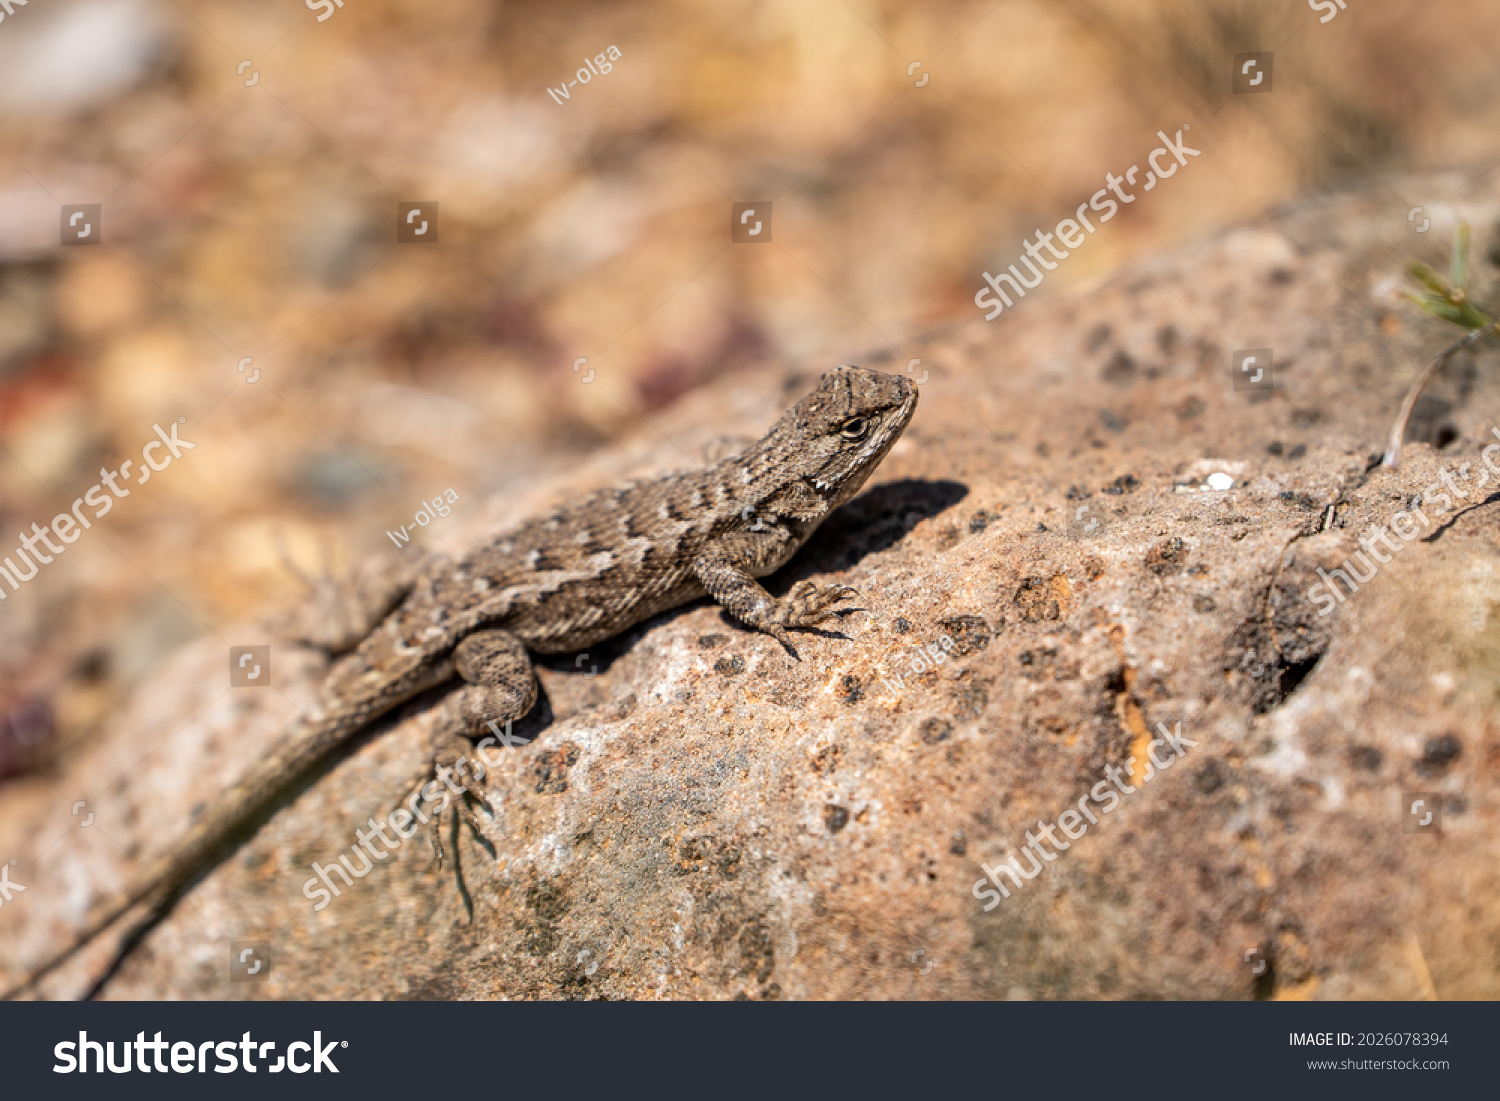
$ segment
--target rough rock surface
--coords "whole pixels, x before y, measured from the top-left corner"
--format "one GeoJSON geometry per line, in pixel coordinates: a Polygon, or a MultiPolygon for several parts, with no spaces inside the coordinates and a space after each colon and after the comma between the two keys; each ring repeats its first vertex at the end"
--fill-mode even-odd
{"type": "MultiPolygon", "coordinates": [[[[484,781],[493,813],[444,832],[443,866],[423,830],[318,913],[301,891],[311,862],[334,863],[369,818],[383,819],[424,776],[431,698],[406,709],[293,794],[235,854],[197,884],[126,960],[103,996],[206,998],[1484,998],[1500,996],[1500,865],[1495,778],[1500,762],[1500,502],[1474,473],[1500,414],[1495,349],[1458,359],[1429,390],[1399,470],[1371,469],[1408,378],[1452,333],[1386,293],[1408,254],[1444,263],[1442,232],[1415,239],[1382,193],[1320,199],[1137,267],[1083,298],[1030,300],[911,352],[930,374],[913,426],[864,494],[834,517],[771,586],[778,594],[807,575],[856,586],[863,609],[841,620],[846,639],[805,636],[800,665],[705,602],[660,617],[582,659],[552,659],[540,671],[546,699],[484,781]],[[1102,781],[1111,765],[1141,782],[1116,808],[989,913],[970,890],[983,873],[1102,781]],[[1359,548],[1355,539],[1466,462],[1471,496],[1443,512],[1426,496],[1429,525],[1328,616],[1308,590],[1359,548]],[[1269,396],[1230,389],[1229,350],[1273,346],[1279,388],[1269,396]],[[265,983],[228,982],[230,940],[270,941],[273,963],[265,983]],[[1160,722],[1195,743],[1174,766],[1143,780],[1144,758],[1160,722]],[[1403,792],[1423,792],[1442,810],[1442,833],[1403,834],[1403,792]],[[1231,475],[1231,489],[1200,490],[1213,472],[1231,475]]],[[[184,649],[62,774],[10,787],[0,812],[0,852],[33,854],[31,889],[0,913],[0,970],[17,973],[81,918],[90,900],[143,865],[275,738],[320,678],[321,658],[278,644],[271,691],[227,688],[224,646],[261,637],[248,627],[243,638],[203,640],[184,649]],[[93,829],[69,814],[96,776],[125,777],[90,799],[93,829]]],[[[485,531],[621,474],[682,466],[678,442],[761,429],[818,373],[770,366],[691,395],[620,451],[528,495],[491,503],[485,531]]],[[[1476,225],[1476,257],[1493,252],[1500,183],[1424,180],[1476,225]]],[[[111,954],[103,943],[43,986],[47,996],[77,996],[111,954]]],[[[1480,260],[1476,294],[1494,284],[1495,261],[1480,260]]]]}

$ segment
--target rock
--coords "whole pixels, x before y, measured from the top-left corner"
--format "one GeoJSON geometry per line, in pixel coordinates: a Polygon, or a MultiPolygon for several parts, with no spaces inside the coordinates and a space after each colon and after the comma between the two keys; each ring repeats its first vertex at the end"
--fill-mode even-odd
{"type": "MultiPolygon", "coordinates": [[[[780,594],[804,576],[853,585],[862,597],[835,637],[805,636],[800,664],[705,602],[666,614],[585,656],[549,659],[539,669],[545,698],[514,733],[531,744],[493,749],[472,823],[443,818],[441,868],[424,827],[375,860],[355,855],[356,830],[389,817],[424,780],[431,698],[407,708],[311,778],[148,934],[104,990],[113,998],[1496,998],[1500,933],[1496,766],[1500,759],[1500,513],[1478,481],[1500,397],[1493,369],[1433,383],[1454,436],[1443,452],[1415,442],[1395,472],[1372,467],[1411,371],[1451,338],[1436,321],[1381,328],[1388,308],[1363,291],[1405,259],[1387,245],[1392,214],[1350,194],[1317,200],[1154,261],[1078,299],[1028,299],[991,326],[960,316],[955,335],[920,349],[933,372],[912,427],[864,494],[838,513],[771,585],[780,594]],[[1359,534],[1416,508],[1427,522],[1354,591],[1314,594],[1359,551],[1359,534]],[[1278,389],[1265,395],[1231,389],[1230,351],[1274,344],[1278,389]],[[272,960],[265,982],[229,984],[229,944],[268,941],[272,960]],[[1205,461],[1241,464],[1229,489],[1176,494],[1180,474],[1205,461]],[[316,910],[318,877],[342,855],[361,876],[316,910]],[[1439,509],[1440,471],[1468,463],[1469,498],[1439,509]],[[1413,800],[1440,811],[1441,832],[1414,832],[1413,800]],[[1373,370],[1356,385],[1346,348],[1373,370]],[[1069,524],[1082,506],[1100,525],[1069,524]]],[[[91,900],[165,849],[309,700],[323,668],[310,653],[274,647],[272,690],[225,689],[225,644],[259,640],[250,628],[186,646],[60,775],[15,786],[0,809],[0,854],[24,854],[26,892],[0,914],[0,964],[13,975],[79,921],[91,900]],[[88,800],[88,829],[58,794],[88,800]]],[[[818,370],[810,365],[712,384],[659,415],[653,431],[524,498],[493,503],[491,527],[617,476],[680,464],[674,434],[741,431],[747,401],[765,426],[818,370]]],[[[1500,183],[1480,181],[1461,193],[1486,256],[1500,183]]],[[[109,956],[103,944],[45,985],[50,996],[77,995],[109,956]]]]}

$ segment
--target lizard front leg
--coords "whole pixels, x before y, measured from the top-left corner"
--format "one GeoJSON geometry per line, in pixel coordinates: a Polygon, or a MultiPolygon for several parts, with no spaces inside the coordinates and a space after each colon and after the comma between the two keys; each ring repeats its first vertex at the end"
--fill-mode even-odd
{"type": "Polygon", "coordinates": [[[794,657],[798,655],[787,633],[788,629],[809,629],[835,614],[837,604],[856,595],[855,590],[839,584],[821,588],[808,579],[798,582],[782,600],[776,601],[755,578],[754,573],[783,557],[790,535],[773,529],[762,533],[738,532],[723,537],[706,548],[692,563],[693,573],[711,596],[740,621],[777,639],[794,657]]]}

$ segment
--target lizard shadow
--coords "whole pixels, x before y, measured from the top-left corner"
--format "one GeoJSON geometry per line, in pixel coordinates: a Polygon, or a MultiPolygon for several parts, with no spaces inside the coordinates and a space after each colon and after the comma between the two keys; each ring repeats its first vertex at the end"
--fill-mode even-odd
{"type": "Polygon", "coordinates": [[[773,576],[772,592],[777,595],[806,576],[848,570],[867,556],[887,550],[906,537],[921,522],[947,512],[969,495],[968,486],[952,480],[903,479],[877,486],[836,510],[819,528],[792,560],[773,576]]]}

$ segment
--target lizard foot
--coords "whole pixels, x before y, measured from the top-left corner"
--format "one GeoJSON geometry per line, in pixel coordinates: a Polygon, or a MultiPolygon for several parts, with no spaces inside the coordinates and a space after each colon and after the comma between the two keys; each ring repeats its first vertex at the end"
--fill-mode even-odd
{"type": "Polygon", "coordinates": [[[833,616],[838,610],[837,605],[858,595],[855,589],[841,585],[832,585],[821,589],[810,580],[804,579],[796,584],[783,600],[778,620],[781,626],[794,629],[811,627],[833,616]]]}
{"type": "Polygon", "coordinates": [[[441,828],[444,811],[451,806],[453,813],[452,823],[456,842],[459,820],[468,825],[476,841],[494,856],[494,850],[474,812],[474,807],[483,807],[492,818],[496,814],[486,796],[482,782],[485,772],[484,765],[461,752],[454,758],[454,748],[443,748],[442,743],[448,739],[457,740],[439,730],[432,741],[432,757],[427,776],[417,790],[444,799],[432,814],[430,825],[431,839],[439,870],[446,860],[441,840],[441,828]],[[453,758],[448,765],[438,763],[445,756],[453,758]]]}

